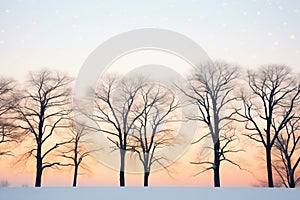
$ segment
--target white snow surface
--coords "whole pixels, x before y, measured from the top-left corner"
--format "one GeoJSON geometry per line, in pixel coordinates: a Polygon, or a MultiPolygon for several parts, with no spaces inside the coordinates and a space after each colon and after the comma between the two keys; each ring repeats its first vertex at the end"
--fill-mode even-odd
{"type": "Polygon", "coordinates": [[[254,200],[258,199],[265,200],[269,199],[274,200],[286,200],[291,199],[295,200],[300,198],[300,189],[270,188],[217,188],[195,187],[151,187],[147,188],[139,187],[128,187],[124,188],[114,187],[79,187],[75,188],[69,187],[47,187],[35,188],[29,187],[27,188],[15,187],[9,188],[0,188],[0,200],[46,200],[61,199],[65,200],[68,199],[75,200],[106,199],[112,200],[115,199],[121,200],[119,198],[132,200],[137,199],[147,200],[166,199],[184,199],[225,200],[232,200],[236,199],[243,200],[254,200]]]}

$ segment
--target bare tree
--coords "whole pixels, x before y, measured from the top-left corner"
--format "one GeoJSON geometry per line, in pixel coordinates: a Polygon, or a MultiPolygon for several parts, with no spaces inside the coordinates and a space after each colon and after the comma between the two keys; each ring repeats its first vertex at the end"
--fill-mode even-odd
{"type": "Polygon", "coordinates": [[[229,65],[229,64],[222,62],[210,62],[195,68],[191,77],[188,81],[188,90],[182,89],[180,90],[189,98],[191,103],[197,106],[199,114],[189,117],[189,120],[197,120],[208,129],[208,133],[203,134],[194,144],[210,137],[212,141],[212,146],[208,148],[213,151],[213,161],[204,161],[190,162],[193,164],[199,164],[205,167],[204,170],[200,171],[197,175],[209,170],[213,170],[214,174],[214,187],[220,187],[220,165],[222,161],[226,161],[240,168],[238,164],[227,157],[228,154],[243,151],[240,149],[234,149],[231,144],[238,139],[233,129],[232,131],[232,117],[235,111],[229,108],[231,104],[236,98],[231,94],[235,87],[234,83],[238,76],[238,69],[229,65]]]}
{"type": "Polygon", "coordinates": [[[107,80],[102,80],[96,89],[95,94],[95,112],[90,116],[93,120],[99,124],[99,129],[97,130],[110,136],[106,137],[112,142],[114,146],[114,150],[119,150],[120,154],[120,175],[119,173],[120,181],[120,186],[123,187],[125,186],[125,176],[124,172],[125,168],[125,158],[127,149],[128,141],[128,137],[130,133],[134,128],[134,124],[139,117],[140,116],[135,114],[137,113],[136,98],[137,94],[141,87],[143,83],[142,79],[122,80],[115,77],[108,77],[107,80]]]}
{"type": "Polygon", "coordinates": [[[0,187],[9,187],[10,185],[9,181],[7,180],[1,180],[0,183],[0,187]]]}
{"type": "Polygon", "coordinates": [[[178,103],[175,98],[175,95],[170,91],[160,86],[156,86],[152,84],[145,84],[139,91],[139,102],[142,108],[142,114],[138,113],[139,117],[135,125],[135,129],[131,135],[130,134],[132,140],[128,146],[132,148],[132,151],[137,153],[138,157],[141,162],[143,166],[144,172],[144,186],[149,186],[149,177],[152,165],[156,163],[163,165],[162,160],[167,158],[160,156],[156,156],[156,150],[157,150],[171,144],[173,139],[172,130],[167,125],[174,120],[169,119],[177,108],[179,107],[178,103]]]}
{"type": "Polygon", "coordinates": [[[35,157],[36,167],[36,171],[35,186],[40,188],[41,184],[43,171],[48,168],[54,167],[60,163],[49,158],[52,152],[66,142],[51,142],[51,139],[57,139],[56,135],[66,127],[67,116],[70,111],[71,95],[71,89],[70,84],[73,80],[68,76],[58,72],[44,70],[35,73],[31,73],[25,89],[19,93],[20,104],[14,108],[17,114],[16,121],[16,125],[23,133],[27,137],[33,138],[34,142],[30,147],[29,151],[22,157],[26,159],[31,157],[35,157]]]}
{"type": "Polygon", "coordinates": [[[18,138],[18,136],[14,130],[12,126],[13,121],[10,116],[12,113],[11,114],[12,109],[16,103],[15,99],[13,97],[13,91],[15,87],[15,83],[13,80],[9,79],[2,79],[4,78],[0,79],[0,156],[7,155],[12,155],[12,152],[9,150],[4,150],[4,145],[11,142],[15,142],[18,138]]]}
{"type": "Polygon", "coordinates": [[[300,161],[299,153],[300,147],[300,117],[290,120],[285,127],[284,131],[283,131],[278,135],[277,139],[274,144],[276,149],[275,154],[278,160],[275,160],[273,166],[282,183],[286,187],[295,188],[298,183],[300,183],[300,172],[296,170],[300,161]]]}
{"type": "Polygon", "coordinates": [[[61,156],[66,159],[71,161],[72,162],[66,164],[64,163],[60,163],[60,166],[72,166],[74,167],[73,180],[72,186],[75,187],[77,186],[77,182],[80,168],[86,168],[86,167],[83,162],[83,160],[96,150],[88,150],[85,146],[84,144],[88,142],[85,138],[85,137],[89,132],[89,131],[88,127],[84,124],[76,123],[77,124],[73,123],[70,126],[70,133],[68,139],[65,140],[69,142],[67,143],[62,146],[63,148],[60,152],[61,156]]]}
{"type": "Polygon", "coordinates": [[[280,65],[270,65],[255,71],[248,71],[248,82],[250,94],[244,91],[249,89],[244,89],[242,96],[243,108],[241,109],[237,109],[237,114],[244,119],[240,121],[245,123],[245,128],[250,132],[245,135],[250,138],[250,139],[262,144],[265,150],[267,170],[268,184],[269,187],[274,187],[273,181],[272,164],[272,148],[274,145],[280,132],[284,130],[287,125],[295,116],[295,105],[299,102],[300,94],[300,84],[296,81],[294,76],[290,72],[288,67],[280,65]]]}
{"type": "Polygon", "coordinates": [[[12,147],[7,146],[9,143],[16,142],[18,141],[20,137],[18,133],[17,131],[16,133],[14,126],[11,124],[13,123],[11,120],[7,119],[6,120],[1,122],[0,125],[0,146],[0,156],[13,156],[13,153],[10,148],[12,147]]]}

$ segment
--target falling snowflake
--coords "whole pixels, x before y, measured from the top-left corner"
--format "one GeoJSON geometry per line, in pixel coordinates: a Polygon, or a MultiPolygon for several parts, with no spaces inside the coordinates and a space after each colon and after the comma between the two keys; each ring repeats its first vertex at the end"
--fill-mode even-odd
{"type": "Polygon", "coordinates": [[[289,39],[290,38],[291,39],[295,39],[295,35],[294,34],[290,35],[289,39]]]}
{"type": "Polygon", "coordinates": [[[224,5],[224,7],[228,5],[228,3],[227,2],[223,2],[222,5],[223,7],[224,5]]]}

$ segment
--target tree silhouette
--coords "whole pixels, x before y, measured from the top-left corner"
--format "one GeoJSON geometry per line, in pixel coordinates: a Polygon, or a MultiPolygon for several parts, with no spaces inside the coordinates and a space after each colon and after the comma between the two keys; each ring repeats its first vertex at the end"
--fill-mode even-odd
{"type": "Polygon", "coordinates": [[[77,182],[79,173],[79,168],[84,167],[83,164],[84,159],[89,156],[92,152],[97,151],[95,150],[87,150],[84,144],[88,142],[84,137],[89,133],[89,131],[88,127],[84,124],[76,123],[75,125],[74,121],[70,126],[69,137],[65,140],[69,142],[61,146],[64,148],[60,150],[60,153],[62,157],[71,161],[68,163],[60,163],[60,166],[72,166],[74,167],[73,180],[72,186],[75,187],[77,186],[77,182]]]}
{"type": "Polygon", "coordinates": [[[59,132],[66,128],[67,117],[70,112],[71,92],[70,84],[72,81],[69,76],[58,72],[44,70],[35,73],[31,71],[27,84],[25,84],[25,88],[18,94],[19,104],[14,108],[17,114],[16,121],[16,125],[22,132],[24,136],[32,138],[35,142],[30,147],[29,151],[24,154],[23,158],[27,159],[31,157],[35,157],[36,171],[35,186],[40,188],[41,184],[43,171],[48,168],[54,167],[60,163],[48,158],[53,151],[66,142],[56,142],[55,144],[51,143],[51,139],[55,139],[59,132]]]}
{"type": "Polygon", "coordinates": [[[272,148],[276,141],[278,136],[286,127],[289,122],[294,118],[295,112],[295,105],[299,102],[300,94],[300,87],[299,83],[291,73],[288,67],[280,65],[268,65],[256,71],[248,71],[248,84],[249,88],[244,88],[244,90],[241,98],[243,103],[243,109],[237,109],[237,114],[244,119],[238,121],[245,122],[245,128],[250,132],[244,135],[250,138],[250,139],[262,144],[265,150],[267,170],[268,184],[269,187],[274,187],[273,181],[272,164],[272,148]],[[247,94],[247,90],[251,91],[247,94]]]}
{"type": "Polygon", "coordinates": [[[10,185],[10,183],[6,180],[1,180],[0,183],[0,188],[3,187],[9,187],[10,185]]]}
{"type": "Polygon", "coordinates": [[[89,117],[99,124],[98,131],[109,135],[107,138],[112,142],[114,146],[114,150],[119,150],[120,154],[120,174],[119,174],[121,187],[125,186],[125,158],[127,149],[128,141],[128,137],[130,133],[134,128],[134,124],[137,120],[141,114],[135,114],[138,112],[138,108],[136,105],[136,97],[143,83],[142,79],[121,80],[116,77],[110,76],[100,82],[97,87],[95,93],[95,112],[90,115],[89,117]]]}
{"type": "Polygon", "coordinates": [[[290,120],[285,127],[285,128],[278,136],[275,142],[274,146],[276,150],[275,154],[278,160],[275,160],[273,165],[276,172],[281,179],[282,183],[285,187],[295,188],[295,187],[300,181],[300,174],[297,170],[300,160],[299,154],[300,146],[300,119],[298,116],[297,118],[290,120]]]}
{"type": "Polygon", "coordinates": [[[5,149],[4,146],[8,143],[12,142],[16,142],[19,137],[19,135],[15,131],[12,125],[13,124],[13,120],[11,117],[12,113],[12,109],[16,103],[16,101],[13,97],[13,93],[15,88],[15,84],[14,80],[1,78],[0,81],[0,156],[7,155],[12,155],[12,151],[8,149],[5,149]]]}
{"type": "Polygon", "coordinates": [[[132,148],[132,151],[137,153],[138,157],[141,162],[143,166],[144,172],[144,186],[149,186],[149,177],[152,165],[156,163],[163,165],[164,157],[155,155],[156,151],[163,148],[167,145],[171,145],[173,137],[172,130],[166,126],[172,121],[167,117],[171,117],[174,112],[178,107],[178,103],[175,98],[174,94],[170,91],[160,86],[156,86],[152,84],[145,84],[139,91],[139,102],[142,108],[142,114],[138,113],[139,117],[135,125],[135,129],[131,135],[130,144],[127,146],[132,148]]]}
{"type": "Polygon", "coordinates": [[[236,98],[232,95],[238,75],[238,69],[229,65],[229,64],[222,62],[210,62],[196,67],[193,72],[192,76],[188,80],[188,90],[182,89],[181,90],[190,100],[191,103],[197,106],[199,114],[189,117],[189,120],[196,120],[205,125],[208,130],[208,133],[203,134],[200,139],[194,142],[194,144],[210,137],[212,141],[212,146],[208,148],[213,151],[213,161],[202,161],[190,162],[193,164],[198,164],[204,166],[204,170],[200,171],[199,174],[212,169],[214,173],[214,187],[220,187],[220,165],[223,160],[237,166],[240,168],[239,164],[231,160],[227,156],[227,154],[239,152],[242,149],[233,149],[231,144],[238,139],[232,125],[232,118],[235,112],[234,110],[230,109],[230,105],[236,98]]]}

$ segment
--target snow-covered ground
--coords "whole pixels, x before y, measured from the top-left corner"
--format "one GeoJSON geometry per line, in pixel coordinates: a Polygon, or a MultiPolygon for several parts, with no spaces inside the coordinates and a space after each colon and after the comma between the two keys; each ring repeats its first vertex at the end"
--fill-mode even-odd
{"type": "Polygon", "coordinates": [[[274,189],[264,188],[215,188],[193,187],[151,187],[147,188],[139,187],[128,187],[124,188],[112,187],[80,187],[76,188],[66,187],[44,187],[40,188],[0,188],[0,200],[38,200],[69,199],[73,200],[106,199],[112,200],[113,199],[131,199],[129,200],[138,199],[142,200],[169,199],[192,199],[199,200],[203,199],[208,200],[231,200],[235,199],[250,200],[254,200],[258,199],[263,200],[267,199],[276,200],[282,200],[291,199],[295,200],[300,198],[300,189],[288,189],[278,188],[274,189]]]}

